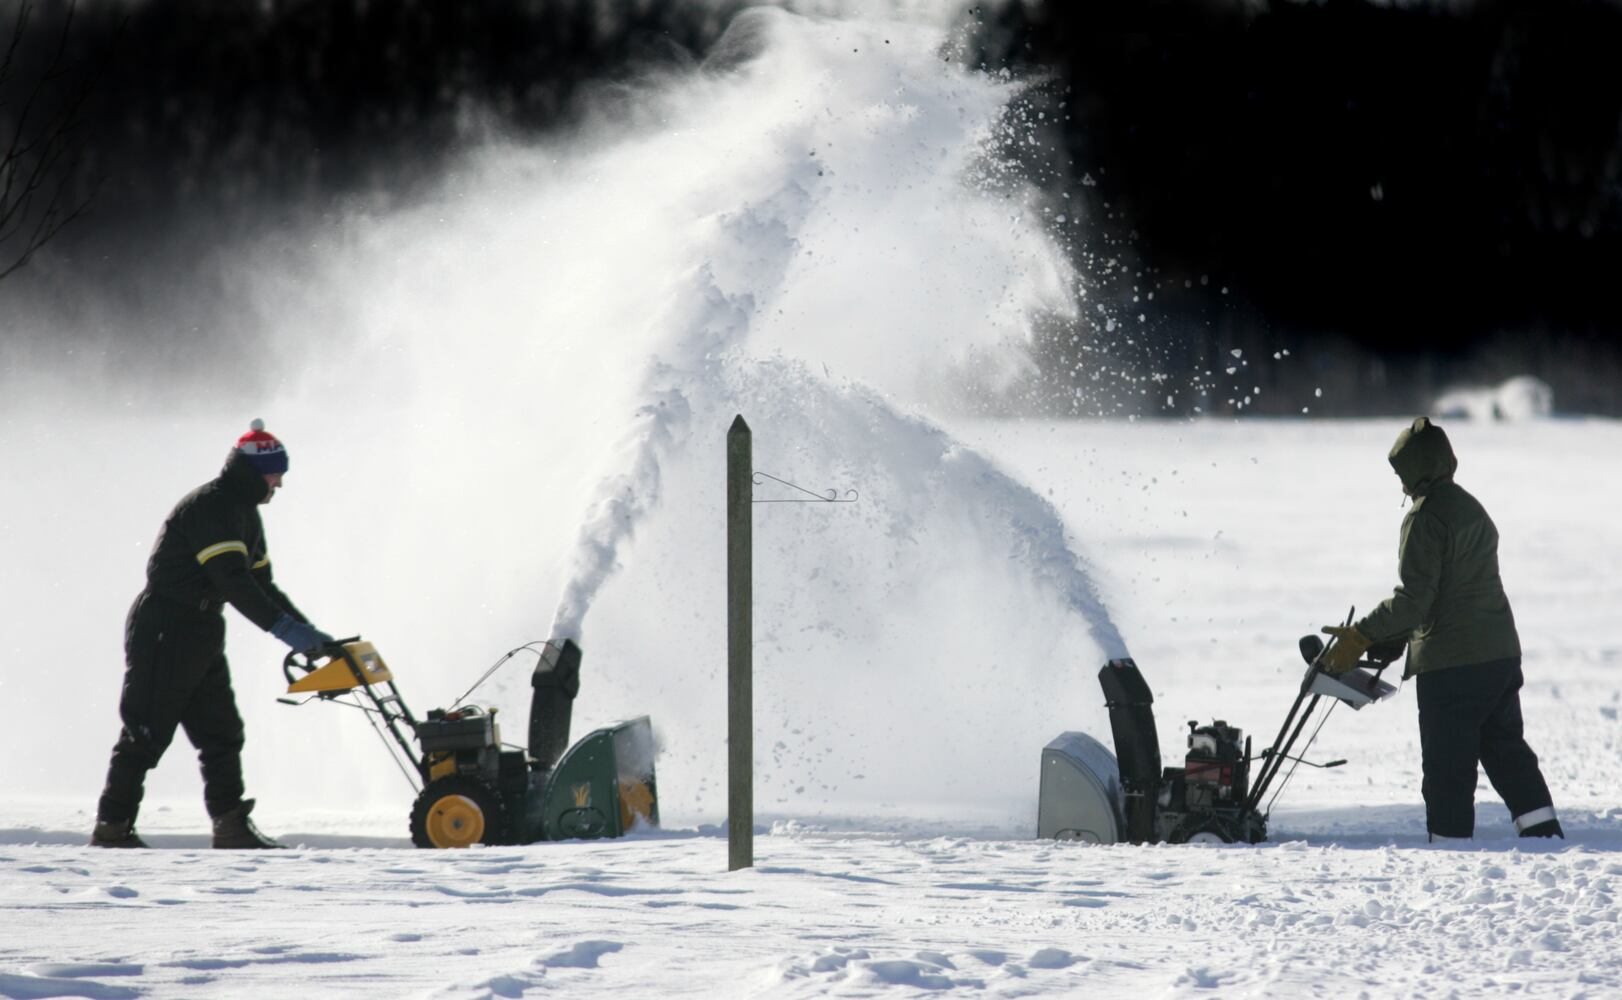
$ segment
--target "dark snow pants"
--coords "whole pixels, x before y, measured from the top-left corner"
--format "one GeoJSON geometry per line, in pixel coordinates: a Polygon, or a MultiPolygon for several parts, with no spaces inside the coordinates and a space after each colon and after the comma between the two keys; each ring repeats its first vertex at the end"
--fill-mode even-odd
{"type": "Polygon", "coordinates": [[[224,621],[219,609],[192,608],[143,591],[132,606],[125,627],[126,670],[120,704],[123,731],[113,749],[106,782],[98,806],[98,821],[134,821],[142,799],[146,773],[158,764],[180,726],[199,753],[206,806],[213,817],[235,809],[244,793],[240,757],[244,741],[243,723],[236,707],[224,647],[224,621]]]}
{"type": "Polygon", "coordinates": [[[1542,818],[1553,818],[1551,796],[1538,765],[1537,757],[1524,739],[1519,693],[1523,683],[1520,657],[1479,664],[1460,666],[1420,674],[1416,682],[1423,761],[1423,789],[1429,833],[1439,836],[1466,838],[1473,834],[1478,761],[1520,828],[1542,818]]]}

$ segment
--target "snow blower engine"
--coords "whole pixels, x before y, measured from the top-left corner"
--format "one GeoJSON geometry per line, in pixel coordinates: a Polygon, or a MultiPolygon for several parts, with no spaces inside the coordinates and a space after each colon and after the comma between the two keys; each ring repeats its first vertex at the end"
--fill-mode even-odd
{"type": "Polygon", "coordinates": [[[1249,737],[1220,719],[1206,725],[1188,721],[1187,750],[1180,767],[1162,765],[1150,688],[1132,659],[1110,660],[1098,673],[1111,723],[1115,753],[1084,732],[1065,732],[1043,749],[1038,808],[1038,837],[1106,843],[1256,843],[1265,840],[1271,807],[1299,764],[1326,768],[1345,764],[1344,759],[1317,764],[1291,752],[1325,697],[1331,700],[1300,752],[1304,755],[1337,702],[1357,710],[1396,691],[1379,674],[1404,651],[1402,642],[1376,645],[1351,672],[1333,676],[1322,667],[1326,646],[1317,635],[1307,635],[1298,644],[1308,667],[1296,698],[1272,745],[1253,756],[1249,737]],[[1279,782],[1279,772],[1287,761],[1292,765],[1279,782]]]}
{"type": "Polygon", "coordinates": [[[517,653],[526,649],[539,654],[533,674],[527,750],[502,743],[495,709],[461,704],[472,690],[449,709],[434,709],[418,720],[402,700],[391,671],[372,645],[356,637],[331,644],[314,658],[292,653],[282,663],[290,695],[306,695],[302,700],[280,698],[288,705],[327,700],[363,710],[417,794],[410,818],[411,840],[421,848],[530,843],[543,840],[616,838],[639,824],[658,826],[652,726],[646,716],[598,729],[569,747],[572,706],[579,689],[580,649],[572,640],[529,644],[509,652],[474,685],[474,689],[517,653]]]}

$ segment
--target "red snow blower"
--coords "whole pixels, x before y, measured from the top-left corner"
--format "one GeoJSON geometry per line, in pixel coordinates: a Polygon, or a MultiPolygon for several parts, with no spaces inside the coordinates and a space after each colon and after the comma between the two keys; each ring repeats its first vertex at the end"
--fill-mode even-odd
{"type": "Polygon", "coordinates": [[[1114,753],[1086,733],[1066,732],[1043,749],[1038,812],[1038,837],[1106,843],[1256,843],[1265,840],[1271,807],[1300,765],[1328,768],[1345,764],[1344,759],[1317,764],[1303,758],[1337,702],[1357,710],[1396,691],[1379,676],[1405,649],[1400,642],[1373,646],[1356,668],[1342,675],[1329,674],[1322,665],[1327,647],[1316,634],[1298,641],[1307,669],[1295,699],[1272,745],[1252,755],[1250,739],[1221,719],[1204,726],[1190,720],[1183,766],[1162,766],[1150,688],[1132,659],[1110,660],[1099,672],[1115,746],[1114,753]],[[1330,701],[1298,754],[1291,753],[1326,698],[1330,701]]]}

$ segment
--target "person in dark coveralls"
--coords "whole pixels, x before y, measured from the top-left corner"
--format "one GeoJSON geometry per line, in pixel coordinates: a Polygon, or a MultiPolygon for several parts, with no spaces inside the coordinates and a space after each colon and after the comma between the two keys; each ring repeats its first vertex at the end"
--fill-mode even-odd
{"type": "Polygon", "coordinates": [[[1503,800],[1521,837],[1564,837],[1536,755],[1524,740],[1519,691],[1522,686],[1521,649],[1511,608],[1499,576],[1497,529],[1480,502],[1452,479],[1458,463],[1443,429],[1421,416],[1400,433],[1388,458],[1413,504],[1402,522],[1398,554],[1399,583],[1392,596],[1351,626],[1326,626],[1323,631],[1336,638],[1326,655],[1325,668],[1337,674],[1351,669],[1370,646],[1407,640],[1406,678],[1416,676],[1427,828],[1431,841],[1464,840],[1473,835],[1478,762],[1503,800]]]}
{"type": "Polygon", "coordinates": [[[272,848],[282,846],[260,833],[249,818],[255,800],[245,798],[240,758],[245,732],[235,702],[224,648],[225,626],[222,609],[226,603],[298,652],[314,652],[333,640],[313,626],[275,585],[258,507],[271,501],[288,467],[288,454],[279,441],[256,419],[231,451],[219,476],[181,499],[165,521],[148,562],[146,585],[129,610],[125,630],[126,669],[119,708],[123,727],[112,754],[90,844],[105,847],[146,847],[134,829],[147,772],[157,765],[180,726],[198,751],[215,848],[272,848]]]}

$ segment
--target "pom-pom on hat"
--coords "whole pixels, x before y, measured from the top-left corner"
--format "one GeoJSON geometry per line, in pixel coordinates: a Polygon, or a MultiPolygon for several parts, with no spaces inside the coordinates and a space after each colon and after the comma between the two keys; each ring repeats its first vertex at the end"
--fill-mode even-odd
{"type": "Polygon", "coordinates": [[[270,475],[286,473],[289,463],[287,453],[280,441],[265,429],[262,419],[255,418],[250,425],[250,430],[238,439],[236,447],[261,474],[270,475]]]}

